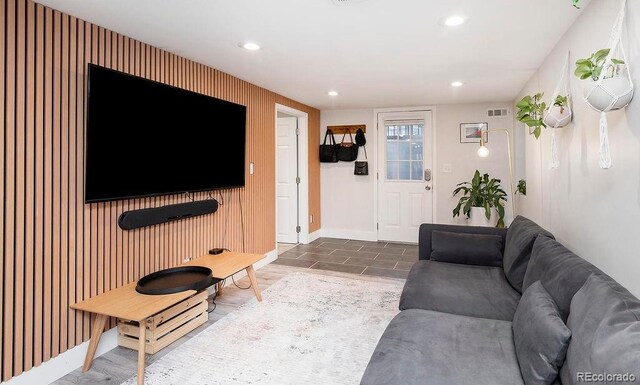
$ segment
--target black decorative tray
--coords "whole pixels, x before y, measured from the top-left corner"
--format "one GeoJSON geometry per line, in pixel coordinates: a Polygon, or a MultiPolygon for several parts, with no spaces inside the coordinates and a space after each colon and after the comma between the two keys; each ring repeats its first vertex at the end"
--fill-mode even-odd
{"type": "Polygon", "coordinates": [[[141,294],[156,295],[168,294],[191,290],[199,291],[215,283],[211,276],[212,270],[206,267],[198,266],[182,266],[158,271],[150,274],[140,279],[137,284],[136,291],[141,294]]]}

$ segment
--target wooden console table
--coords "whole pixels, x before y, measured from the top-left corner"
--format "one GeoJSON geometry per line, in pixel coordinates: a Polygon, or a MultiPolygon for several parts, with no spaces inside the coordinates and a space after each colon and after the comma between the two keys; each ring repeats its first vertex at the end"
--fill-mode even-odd
{"type": "MultiPolygon", "coordinates": [[[[72,305],[73,309],[96,314],[91,333],[91,337],[83,368],[83,373],[89,370],[105,326],[109,316],[137,322],[141,325],[145,325],[148,318],[196,294],[195,290],[190,290],[178,293],[163,295],[146,295],[138,293],[135,289],[137,282],[133,282],[72,305]]],[[[244,269],[247,273],[258,301],[262,300],[260,291],[255,276],[253,265],[265,256],[261,254],[254,254],[230,252],[224,252],[217,255],[207,255],[194,259],[182,265],[202,266],[209,267],[212,271],[212,277],[224,279],[244,269]]],[[[137,384],[144,385],[144,373],[146,332],[145,327],[140,327],[140,332],[138,346],[138,353],[137,384]]]]}

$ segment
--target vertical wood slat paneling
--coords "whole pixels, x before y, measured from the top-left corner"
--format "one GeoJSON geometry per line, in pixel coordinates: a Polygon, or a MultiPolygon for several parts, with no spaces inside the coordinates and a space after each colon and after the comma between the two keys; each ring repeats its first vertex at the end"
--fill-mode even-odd
{"type": "Polygon", "coordinates": [[[15,2],[8,0],[4,3],[5,13],[5,43],[4,60],[5,64],[4,81],[5,102],[4,109],[5,151],[5,179],[4,202],[4,237],[3,242],[5,247],[4,264],[4,282],[3,345],[3,379],[13,373],[13,355],[14,343],[13,339],[14,329],[14,302],[14,281],[19,278],[15,277],[14,263],[15,259],[15,241],[14,237],[15,231],[15,197],[14,193],[15,183],[15,128],[14,124],[15,116],[14,108],[15,102],[15,24],[16,20],[15,13],[15,2]]]}
{"type": "Polygon", "coordinates": [[[1,283],[0,306],[0,376],[3,381],[32,368],[87,340],[90,336],[91,316],[71,310],[69,304],[136,280],[145,274],[181,263],[184,258],[204,254],[211,247],[220,245],[232,249],[263,253],[275,249],[275,145],[275,102],[309,113],[309,193],[310,213],[314,215],[311,231],[319,229],[320,218],[318,145],[319,111],[216,70],[26,0],[3,0],[0,9],[0,113],[3,119],[0,140],[0,162],[4,168],[0,184],[1,283]],[[247,162],[252,161],[258,165],[255,175],[247,175],[245,188],[141,199],[85,205],[83,199],[87,77],[87,63],[94,63],[247,106],[247,162]],[[127,232],[117,227],[117,218],[123,211],[207,199],[211,196],[224,203],[216,214],[127,232]]]}
{"type": "Polygon", "coordinates": [[[7,171],[5,153],[5,137],[7,132],[5,118],[5,96],[6,92],[5,85],[6,69],[5,34],[6,23],[5,12],[5,4],[0,5],[0,53],[3,57],[0,61],[0,114],[2,131],[0,134],[0,164],[2,164],[3,169],[0,180],[0,237],[2,238],[0,244],[0,280],[1,278],[0,287],[3,291],[0,297],[0,378],[4,378],[7,372],[11,375],[12,369],[5,370],[6,365],[5,360],[6,335],[4,334],[5,326],[4,315],[6,314],[5,307],[5,287],[3,286],[6,279],[5,272],[5,261],[7,257],[5,244],[6,240],[4,231],[5,225],[5,208],[3,202],[5,202],[5,181],[7,178],[7,171]]]}

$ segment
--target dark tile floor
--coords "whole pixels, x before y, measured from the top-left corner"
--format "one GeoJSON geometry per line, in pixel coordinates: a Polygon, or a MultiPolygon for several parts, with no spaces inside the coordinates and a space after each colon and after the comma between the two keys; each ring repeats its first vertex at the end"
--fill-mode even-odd
{"type": "Polygon", "coordinates": [[[298,245],[280,254],[278,259],[273,263],[291,266],[315,269],[329,270],[349,273],[388,277],[405,279],[411,266],[418,260],[418,246],[414,244],[406,244],[362,241],[332,238],[320,238],[306,245],[298,245]]]}

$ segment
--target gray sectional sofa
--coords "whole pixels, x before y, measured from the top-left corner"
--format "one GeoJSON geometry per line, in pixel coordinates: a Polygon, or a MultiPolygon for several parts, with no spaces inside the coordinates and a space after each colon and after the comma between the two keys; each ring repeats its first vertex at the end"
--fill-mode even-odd
{"type": "Polygon", "coordinates": [[[528,219],[518,216],[507,230],[503,229],[427,224],[421,225],[419,239],[419,258],[410,271],[400,301],[400,313],[391,321],[376,347],[361,381],[362,385],[396,385],[409,384],[436,385],[453,384],[457,385],[576,384],[597,382],[611,384],[640,384],[640,301],[606,274],[571,252],[554,239],[553,235],[528,219]]]}

